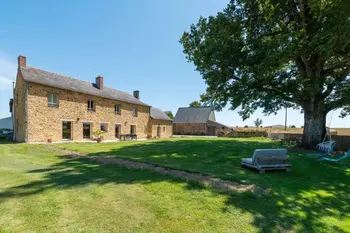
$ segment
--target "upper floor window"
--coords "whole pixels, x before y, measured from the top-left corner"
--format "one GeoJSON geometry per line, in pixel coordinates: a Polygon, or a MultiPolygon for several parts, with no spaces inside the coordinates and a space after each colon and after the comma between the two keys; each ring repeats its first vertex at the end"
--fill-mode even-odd
{"type": "Polygon", "coordinates": [[[106,132],[108,132],[108,124],[106,123],[101,123],[100,126],[100,130],[106,132]]]}
{"type": "Polygon", "coordinates": [[[115,107],[115,114],[121,114],[121,109],[119,104],[116,104],[115,107]]]}
{"type": "Polygon", "coordinates": [[[137,116],[138,112],[137,113],[137,109],[138,108],[134,107],[132,109],[132,114],[133,116],[137,116]]]}
{"type": "Polygon", "coordinates": [[[48,106],[58,106],[58,95],[53,93],[49,93],[48,96],[48,106]]]}
{"type": "Polygon", "coordinates": [[[90,100],[88,100],[88,111],[92,111],[90,112],[95,111],[95,102],[90,100]]]}

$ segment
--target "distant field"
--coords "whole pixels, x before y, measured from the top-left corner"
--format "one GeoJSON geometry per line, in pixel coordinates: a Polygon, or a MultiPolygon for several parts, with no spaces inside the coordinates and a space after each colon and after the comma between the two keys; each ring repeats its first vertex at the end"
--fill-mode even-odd
{"type": "MultiPolygon", "coordinates": [[[[279,132],[297,133],[303,133],[303,128],[287,128],[287,132],[283,129],[279,129],[263,128],[259,128],[251,127],[247,128],[241,127],[234,127],[234,129],[241,131],[250,131],[254,130],[270,132],[281,133],[279,132]]],[[[350,135],[350,128],[332,128],[332,130],[336,130],[337,131],[337,135],[350,135]]]]}

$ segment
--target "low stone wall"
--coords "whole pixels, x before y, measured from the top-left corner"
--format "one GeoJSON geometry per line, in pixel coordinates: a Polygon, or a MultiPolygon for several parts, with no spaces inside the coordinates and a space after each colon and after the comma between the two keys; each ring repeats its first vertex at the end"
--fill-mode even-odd
{"type": "Polygon", "coordinates": [[[231,137],[268,137],[268,133],[265,131],[253,131],[255,130],[247,131],[239,131],[235,130],[237,131],[233,131],[226,136],[231,137]]]}
{"type": "MultiPolygon", "coordinates": [[[[268,137],[272,139],[279,140],[290,141],[301,142],[302,140],[302,134],[280,133],[269,133],[268,137]]],[[[350,148],[350,136],[342,135],[333,135],[332,138],[336,143],[336,149],[347,150],[350,148]]]]}

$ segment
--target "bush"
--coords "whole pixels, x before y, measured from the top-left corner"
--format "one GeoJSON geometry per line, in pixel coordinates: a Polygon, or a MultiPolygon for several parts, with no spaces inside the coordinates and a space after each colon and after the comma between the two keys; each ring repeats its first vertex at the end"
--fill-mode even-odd
{"type": "Polygon", "coordinates": [[[248,128],[248,125],[245,125],[244,128],[248,128]]]}

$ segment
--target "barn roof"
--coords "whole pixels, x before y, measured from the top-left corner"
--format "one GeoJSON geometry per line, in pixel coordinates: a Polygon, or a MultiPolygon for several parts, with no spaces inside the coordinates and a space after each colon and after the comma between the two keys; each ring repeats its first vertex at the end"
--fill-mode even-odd
{"type": "Polygon", "coordinates": [[[179,108],[174,118],[174,123],[206,123],[209,119],[210,115],[213,110],[213,108],[211,107],[185,107],[187,108],[181,107],[183,108],[179,108]]]}

